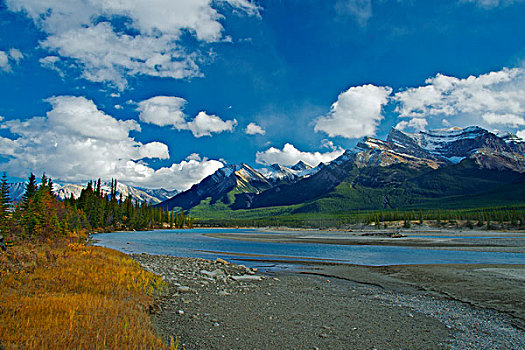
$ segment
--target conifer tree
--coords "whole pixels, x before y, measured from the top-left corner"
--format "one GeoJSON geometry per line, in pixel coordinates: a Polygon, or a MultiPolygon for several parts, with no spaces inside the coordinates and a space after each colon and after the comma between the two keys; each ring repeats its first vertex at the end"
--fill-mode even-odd
{"type": "Polygon", "coordinates": [[[35,174],[31,173],[28,179],[28,183],[26,184],[26,188],[22,198],[22,206],[26,209],[28,205],[31,199],[32,200],[33,199],[35,195],[37,190],[36,179],[35,174]]]}
{"type": "Polygon", "coordinates": [[[5,172],[4,172],[1,179],[0,186],[0,230],[5,230],[7,224],[8,218],[8,214],[11,203],[9,192],[9,186],[7,182],[7,176],[5,172]]]}

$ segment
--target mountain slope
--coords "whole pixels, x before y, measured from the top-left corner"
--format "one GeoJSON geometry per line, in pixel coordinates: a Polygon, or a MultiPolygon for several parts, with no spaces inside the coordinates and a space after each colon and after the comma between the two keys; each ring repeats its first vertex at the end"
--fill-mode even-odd
{"type": "Polygon", "coordinates": [[[228,204],[233,201],[236,193],[258,193],[272,187],[272,184],[261,174],[246,164],[234,165],[226,166],[218,170],[213,174],[207,177],[197,184],[192,186],[190,189],[177,195],[170,199],[162,202],[157,206],[171,210],[178,207],[185,209],[191,208],[197,205],[203,200],[210,197],[212,204],[220,200],[228,204]]]}

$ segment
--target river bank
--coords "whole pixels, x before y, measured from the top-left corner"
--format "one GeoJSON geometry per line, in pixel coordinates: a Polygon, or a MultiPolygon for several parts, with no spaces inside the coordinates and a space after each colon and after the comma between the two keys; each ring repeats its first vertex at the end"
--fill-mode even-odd
{"type": "Polygon", "coordinates": [[[178,337],[185,349],[417,349],[516,349],[525,347],[525,333],[523,329],[525,290],[523,279],[524,265],[419,265],[374,267],[347,265],[316,264],[292,271],[280,270],[267,272],[263,275],[259,271],[219,260],[215,261],[142,254],[131,254],[144,268],[161,275],[168,285],[168,292],[157,301],[157,307],[152,316],[155,327],[164,338],[178,337]]]}

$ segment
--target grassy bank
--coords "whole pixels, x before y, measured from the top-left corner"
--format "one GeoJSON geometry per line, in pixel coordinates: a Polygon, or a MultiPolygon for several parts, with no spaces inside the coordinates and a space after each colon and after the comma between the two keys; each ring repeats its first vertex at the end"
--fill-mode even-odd
{"type": "Polygon", "coordinates": [[[88,349],[168,349],[177,347],[172,343],[167,345],[154,333],[148,312],[153,306],[154,293],[161,293],[166,287],[160,277],[143,270],[131,259],[124,254],[108,249],[63,241],[54,241],[36,245],[25,242],[9,247],[7,252],[0,252],[0,348],[11,349],[49,349],[53,348],[88,349]]]}

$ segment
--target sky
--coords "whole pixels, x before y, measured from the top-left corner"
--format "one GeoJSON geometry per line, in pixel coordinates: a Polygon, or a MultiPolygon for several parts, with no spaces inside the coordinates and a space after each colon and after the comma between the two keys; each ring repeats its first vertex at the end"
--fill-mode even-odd
{"type": "Polygon", "coordinates": [[[185,190],[224,165],[244,162],[256,168],[276,163],[290,167],[301,160],[312,165],[333,160],[364,137],[385,138],[392,126],[408,132],[477,125],[498,133],[511,132],[525,139],[525,1],[521,0],[107,0],[0,0],[0,167],[12,180],[25,179],[30,172],[48,175],[57,181],[79,183],[102,177],[141,187],[185,190]]]}

